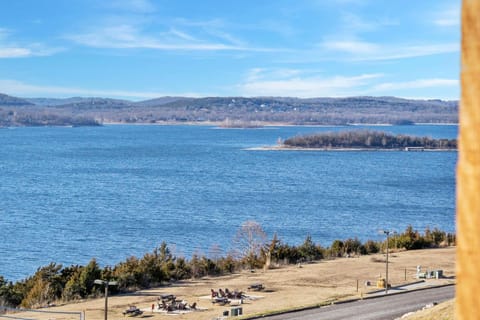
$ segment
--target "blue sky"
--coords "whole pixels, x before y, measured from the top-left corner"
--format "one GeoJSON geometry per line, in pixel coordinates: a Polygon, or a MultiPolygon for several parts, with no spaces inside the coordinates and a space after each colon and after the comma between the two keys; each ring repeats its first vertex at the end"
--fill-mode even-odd
{"type": "Polygon", "coordinates": [[[119,0],[115,1],[81,0],[2,0],[0,4],[0,92],[21,97],[51,97],[96,96],[142,100],[168,95],[201,97],[206,96],[291,96],[302,97],[389,96],[426,99],[459,99],[460,39],[460,0],[237,0],[119,0]]]}

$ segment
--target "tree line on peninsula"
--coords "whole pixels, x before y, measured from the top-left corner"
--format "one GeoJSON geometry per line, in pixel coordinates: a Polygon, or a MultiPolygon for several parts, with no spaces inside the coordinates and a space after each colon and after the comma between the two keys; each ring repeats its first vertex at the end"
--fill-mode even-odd
{"type": "Polygon", "coordinates": [[[140,258],[133,256],[113,266],[101,267],[94,257],[86,266],[78,265],[64,266],[53,262],[38,269],[35,274],[19,281],[11,282],[0,275],[0,305],[11,307],[38,308],[52,303],[65,302],[101,296],[103,289],[94,284],[94,279],[116,280],[118,285],[111,288],[114,294],[170,284],[178,280],[230,274],[245,269],[268,268],[277,268],[283,265],[337,258],[344,256],[374,254],[385,250],[387,245],[392,250],[409,250],[440,247],[455,245],[456,235],[436,228],[432,230],[427,228],[422,234],[409,225],[403,233],[395,233],[386,241],[376,241],[370,240],[362,242],[356,238],[333,241],[327,248],[313,242],[311,236],[307,236],[301,245],[291,245],[284,243],[275,234],[269,241],[261,225],[253,221],[246,221],[239,228],[232,241],[232,250],[224,256],[219,246],[213,246],[209,255],[193,254],[190,259],[174,255],[166,243],[162,242],[156,249],[140,258]]]}
{"type": "Polygon", "coordinates": [[[382,131],[362,130],[345,130],[347,131],[316,133],[317,134],[301,135],[292,137],[280,142],[285,147],[309,148],[332,149],[350,148],[367,149],[398,149],[413,148],[436,149],[441,149],[452,150],[457,149],[457,139],[435,139],[428,137],[420,137],[401,134],[397,135],[382,131]]]}

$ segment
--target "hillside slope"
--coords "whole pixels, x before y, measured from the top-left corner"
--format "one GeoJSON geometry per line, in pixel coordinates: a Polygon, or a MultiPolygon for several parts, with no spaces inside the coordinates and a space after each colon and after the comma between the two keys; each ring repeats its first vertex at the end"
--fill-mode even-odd
{"type": "Polygon", "coordinates": [[[286,97],[211,97],[201,98],[165,97],[137,102],[104,98],[77,98],[59,99],[33,98],[28,100],[2,95],[0,101],[0,109],[7,111],[17,111],[16,108],[28,106],[33,108],[24,108],[22,112],[29,112],[33,117],[35,113],[45,113],[70,117],[79,116],[95,120],[101,123],[180,123],[210,124],[233,120],[248,123],[306,125],[386,124],[439,123],[458,123],[458,101],[426,100],[415,100],[390,97],[309,98],[305,99],[286,97]]]}

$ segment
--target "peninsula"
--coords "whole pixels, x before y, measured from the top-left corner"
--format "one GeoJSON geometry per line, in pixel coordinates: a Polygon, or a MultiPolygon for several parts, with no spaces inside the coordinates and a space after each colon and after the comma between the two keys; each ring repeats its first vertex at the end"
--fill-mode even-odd
{"type": "Polygon", "coordinates": [[[348,150],[397,150],[413,151],[434,150],[457,150],[457,139],[435,139],[428,137],[419,137],[400,134],[396,135],[386,132],[367,130],[346,130],[348,131],[329,132],[291,137],[280,143],[280,149],[287,149],[291,148],[300,149],[312,149],[335,150],[347,149],[348,150]]]}

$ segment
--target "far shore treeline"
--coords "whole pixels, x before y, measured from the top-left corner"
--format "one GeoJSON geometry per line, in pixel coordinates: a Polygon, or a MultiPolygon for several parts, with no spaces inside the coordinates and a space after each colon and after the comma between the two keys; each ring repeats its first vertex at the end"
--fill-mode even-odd
{"type": "Polygon", "coordinates": [[[283,147],[310,148],[333,149],[343,149],[347,148],[358,149],[383,149],[404,150],[407,148],[416,148],[436,150],[453,150],[457,149],[457,139],[435,139],[428,137],[420,137],[401,134],[397,135],[381,131],[363,130],[348,130],[337,132],[325,132],[314,134],[296,136],[291,138],[286,139],[283,143],[283,147]]]}
{"type": "MultiPolygon", "coordinates": [[[[268,241],[262,227],[254,221],[245,221],[232,240],[232,251],[225,255],[221,255],[221,249],[217,245],[208,256],[195,254],[189,259],[179,256],[175,256],[164,242],[152,251],[140,258],[132,256],[113,266],[101,267],[94,258],[85,266],[78,265],[64,266],[53,262],[38,269],[34,275],[13,283],[0,275],[0,305],[12,307],[38,308],[52,303],[65,302],[101,296],[103,289],[94,284],[94,279],[117,280],[119,285],[111,288],[113,294],[169,284],[178,280],[229,274],[245,269],[264,268],[277,268],[282,265],[336,258],[353,255],[362,255],[378,253],[386,248],[386,241],[377,241],[369,240],[363,243],[357,239],[335,240],[327,248],[315,243],[308,235],[301,245],[290,245],[282,242],[276,234],[268,241]]],[[[441,247],[455,245],[456,235],[436,229],[426,229],[422,234],[410,226],[402,233],[395,233],[389,239],[388,245],[389,249],[406,250],[441,247]]]]}
{"type": "Polygon", "coordinates": [[[256,127],[267,124],[312,125],[384,124],[405,125],[420,123],[441,124],[445,123],[458,124],[458,101],[426,100],[416,100],[391,97],[356,97],[334,98],[325,97],[313,98],[277,97],[207,97],[201,98],[179,97],[164,97],[138,102],[97,97],[75,97],[63,99],[43,98],[20,98],[0,93],[0,127],[80,125],[95,125],[113,123],[134,124],[219,124],[228,127],[256,127]]]}

